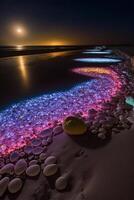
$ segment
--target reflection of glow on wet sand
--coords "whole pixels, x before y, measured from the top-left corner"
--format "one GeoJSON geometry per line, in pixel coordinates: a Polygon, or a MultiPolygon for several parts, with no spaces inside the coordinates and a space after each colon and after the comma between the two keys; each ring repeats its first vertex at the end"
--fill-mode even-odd
{"type": "Polygon", "coordinates": [[[28,78],[27,67],[25,64],[25,58],[23,56],[19,56],[18,59],[19,63],[19,67],[21,74],[22,80],[25,86],[29,85],[28,84],[29,76],[28,78]]]}
{"type": "Polygon", "coordinates": [[[76,61],[82,62],[93,63],[118,63],[122,61],[123,60],[112,58],[79,58],[77,59],[73,59],[76,61]]]}
{"type": "MultiPolygon", "coordinates": [[[[16,149],[22,147],[28,143],[31,138],[38,137],[41,131],[46,129],[52,127],[55,121],[62,122],[66,116],[71,115],[74,113],[82,112],[87,117],[89,109],[94,109],[98,110],[102,109],[102,104],[105,102],[110,101],[112,97],[116,95],[121,89],[122,84],[119,76],[116,72],[109,68],[100,68],[96,67],[90,68],[85,68],[76,68],[72,70],[73,72],[85,75],[91,77],[92,75],[95,79],[89,79],[89,81],[79,84],[66,91],[47,94],[17,103],[11,106],[0,113],[0,154],[7,154],[16,149]]],[[[21,59],[22,65],[23,67],[23,63],[21,59]]]]}

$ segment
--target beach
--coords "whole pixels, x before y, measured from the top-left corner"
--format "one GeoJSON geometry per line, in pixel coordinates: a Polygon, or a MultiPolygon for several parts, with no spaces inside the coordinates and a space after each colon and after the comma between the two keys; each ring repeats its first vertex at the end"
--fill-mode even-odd
{"type": "MultiPolygon", "coordinates": [[[[0,105],[1,110],[0,115],[1,144],[0,167],[0,185],[5,187],[1,196],[3,200],[8,200],[13,199],[20,200],[24,199],[29,200],[86,200],[90,199],[94,200],[133,199],[134,169],[133,155],[134,145],[134,113],[133,106],[127,104],[125,100],[130,96],[134,98],[133,83],[133,67],[131,61],[132,50],[126,51],[119,48],[114,49],[112,55],[93,55],[83,54],[83,49],[49,53],[34,55],[19,56],[4,58],[0,58],[0,70],[3,75],[0,81],[1,92],[0,105]],[[71,120],[76,123],[76,127],[72,129],[65,124],[65,120],[68,116],[72,116],[71,120]],[[87,59],[89,59],[92,63],[88,63],[87,59]],[[100,63],[102,57],[104,62],[100,63]],[[84,132],[79,132],[80,128],[84,132]],[[86,59],[84,63],[82,58],[86,59]],[[18,188],[18,192],[15,188],[18,188]],[[78,119],[80,120],[77,124],[78,119]]],[[[104,51],[103,49],[98,51],[104,51]]]]}

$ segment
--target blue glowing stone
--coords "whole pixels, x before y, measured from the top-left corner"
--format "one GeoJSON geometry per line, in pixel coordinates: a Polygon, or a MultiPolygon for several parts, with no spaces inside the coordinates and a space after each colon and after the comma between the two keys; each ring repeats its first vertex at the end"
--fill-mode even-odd
{"type": "Polygon", "coordinates": [[[134,98],[132,97],[126,97],[126,98],[125,102],[130,105],[134,107],[134,98]]]}

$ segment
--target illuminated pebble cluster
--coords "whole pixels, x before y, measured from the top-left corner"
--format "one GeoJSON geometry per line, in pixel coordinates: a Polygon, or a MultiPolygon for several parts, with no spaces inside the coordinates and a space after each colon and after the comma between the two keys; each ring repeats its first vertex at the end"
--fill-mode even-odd
{"type": "Polygon", "coordinates": [[[77,58],[79,59],[75,59],[75,61],[85,62],[92,63],[118,63],[122,61],[121,59],[111,58],[77,58]]]}
{"type": "Polygon", "coordinates": [[[76,68],[71,71],[82,74],[88,76],[92,76],[94,78],[73,87],[69,90],[61,92],[56,92],[51,94],[47,94],[20,102],[11,106],[0,113],[0,155],[5,155],[11,152],[16,149],[20,148],[26,145],[31,139],[39,136],[41,131],[53,126],[55,121],[62,122],[66,116],[76,113],[82,112],[86,116],[88,115],[88,111],[93,108],[97,110],[101,109],[103,102],[110,101],[112,97],[116,95],[121,89],[122,84],[119,75],[113,70],[109,68],[86,67],[84,68],[76,68]]]}

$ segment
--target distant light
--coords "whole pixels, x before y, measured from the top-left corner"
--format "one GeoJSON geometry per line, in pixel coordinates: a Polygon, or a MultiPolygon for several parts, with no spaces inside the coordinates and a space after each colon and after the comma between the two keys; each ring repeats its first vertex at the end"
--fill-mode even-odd
{"type": "Polygon", "coordinates": [[[25,27],[24,27],[21,25],[14,25],[12,28],[12,30],[15,35],[20,37],[21,36],[25,36],[27,32],[25,27]]]}
{"type": "Polygon", "coordinates": [[[17,45],[16,48],[18,50],[23,50],[24,47],[21,45],[17,45]]]}
{"type": "Polygon", "coordinates": [[[122,61],[121,59],[109,58],[79,58],[77,59],[73,59],[76,61],[84,62],[93,63],[118,63],[122,61]]]}
{"type": "Polygon", "coordinates": [[[15,30],[19,33],[22,33],[24,31],[20,28],[18,28],[15,30]]]}

